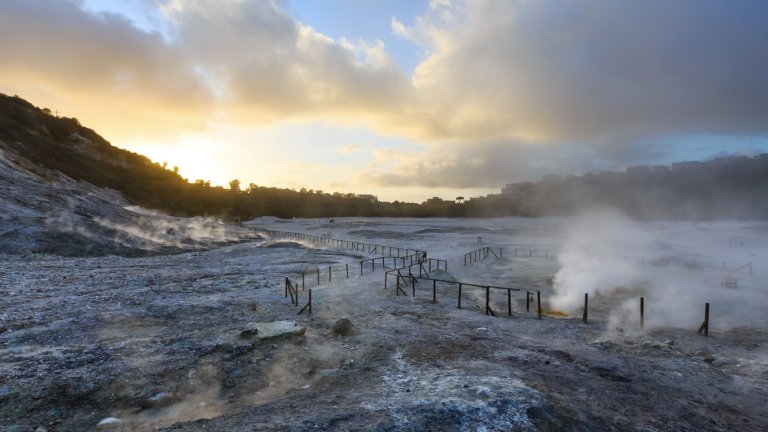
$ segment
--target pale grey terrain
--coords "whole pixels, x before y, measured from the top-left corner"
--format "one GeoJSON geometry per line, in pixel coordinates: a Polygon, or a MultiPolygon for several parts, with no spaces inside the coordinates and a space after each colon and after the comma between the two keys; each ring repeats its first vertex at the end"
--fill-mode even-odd
{"type": "Polygon", "coordinates": [[[463,219],[289,220],[262,218],[242,224],[172,218],[130,207],[114,193],[58,179],[48,185],[58,198],[42,199],[13,185],[45,187],[35,178],[4,176],[3,253],[0,265],[0,429],[6,431],[156,430],[202,431],[237,430],[466,430],[767,431],[768,427],[768,318],[766,300],[768,222],[630,222],[608,212],[574,219],[546,218],[463,219]],[[432,271],[433,278],[513,288],[509,317],[507,291],[492,291],[490,305],[498,316],[485,316],[485,289],[465,286],[459,310],[457,285],[437,283],[433,303],[431,282],[423,279],[397,296],[391,277],[385,290],[382,266],[360,268],[360,260],[382,255],[332,244],[273,236],[268,229],[426,251],[430,258],[447,260],[448,270],[432,271]],[[271,339],[255,331],[257,323],[294,320],[305,331],[271,339]],[[534,302],[526,312],[525,290],[542,292],[543,319],[538,319],[534,302]],[[486,245],[496,252],[465,267],[463,255],[486,245]],[[285,277],[299,285],[299,307],[284,296],[285,277]],[[706,301],[711,304],[709,337],[697,334],[706,301]],[[352,335],[334,334],[333,324],[344,317],[355,324],[352,335]],[[73,231],[81,243],[71,247],[54,235],[73,231]],[[639,326],[638,296],[646,297],[645,328],[639,326]],[[591,294],[588,323],[581,322],[584,292],[591,294]],[[312,288],[313,313],[298,314],[312,288]],[[723,286],[724,277],[737,280],[736,288],[723,286]]]}

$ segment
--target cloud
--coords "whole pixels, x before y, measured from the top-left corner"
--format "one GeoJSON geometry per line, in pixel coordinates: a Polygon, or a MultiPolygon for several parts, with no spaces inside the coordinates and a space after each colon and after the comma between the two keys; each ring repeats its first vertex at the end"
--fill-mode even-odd
{"type": "Polygon", "coordinates": [[[341,154],[345,154],[344,155],[353,153],[361,151],[363,148],[361,145],[353,143],[345,145],[334,148],[334,151],[341,154]]]}
{"type": "Polygon", "coordinates": [[[687,0],[674,2],[637,0],[621,1],[525,1],[503,2],[471,0],[441,7],[449,11],[430,11],[411,28],[395,30],[413,40],[427,41],[431,55],[414,71],[415,92],[434,109],[423,113],[432,134],[443,137],[486,138],[510,137],[530,141],[575,140],[599,142],[702,131],[752,134],[768,132],[763,116],[768,108],[768,82],[763,78],[768,72],[768,4],[757,1],[724,2],[687,0]]]}
{"type": "Polygon", "coordinates": [[[153,130],[187,128],[195,128],[195,123],[189,119],[200,115],[212,101],[208,89],[195,72],[192,59],[179,48],[167,44],[159,34],[138,31],[124,16],[106,13],[94,15],[82,11],[76,4],[65,1],[50,1],[31,0],[20,2],[0,2],[0,80],[25,96],[29,93],[53,94],[51,99],[62,101],[62,105],[54,108],[69,107],[66,114],[104,120],[97,123],[125,124],[127,130],[138,129],[136,125],[153,130]]]}
{"type": "Polygon", "coordinates": [[[215,116],[248,123],[269,123],[290,118],[320,118],[351,122],[368,121],[398,109],[410,85],[408,78],[399,71],[395,62],[379,41],[335,41],[294,20],[271,1],[157,1],[169,25],[168,37],[138,29],[126,18],[117,14],[85,12],[73,1],[30,0],[22,2],[0,2],[0,81],[13,84],[12,91],[40,93],[49,100],[80,101],[75,111],[107,130],[115,131],[119,122],[130,126],[120,131],[130,134],[130,130],[146,132],[155,128],[185,130],[202,127],[215,116]]]}
{"type": "Polygon", "coordinates": [[[407,187],[416,186],[430,188],[446,187],[457,188],[493,188],[516,180],[520,180],[535,174],[540,168],[535,168],[532,164],[536,149],[529,146],[521,146],[506,142],[498,142],[479,145],[449,144],[442,146],[439,151],[428,150],[423,152],[386,150],[374,150],[376,160],[358,175],[358,182],[387,187],[407,187]]]}
{"type": "Polygon", "coordinates": [[[76,1],[0,1],[0,81],[23,96],[33,94],[54,102],[98,130],[112,134],[135,135],[185,132],[222,119],[243,124],[266,124],[287,120],[320,120],[343,125],[367,126],[382,134],[403,137],[431,146],[433,152],[381,158],[367,170],[380,184],[421,185],[495,185],[547,169],[589,167],[592,158],[610,163],[662,154],[664,148],[645,144],[688,134],[765,136],[768,132],[765,114],[768,110],[768,5],[764,1],[654,0],[493,1],[489,0],[432,1],[424,14],[408,23],[392,18],[392,31],[422,48],[425,57],[411,76],[404,75],[382,41],[331,39],[287,14],[276,1],[146,0],[164,18],[163,34],[142,31],[121,15],[84,12],[76,1]]]}

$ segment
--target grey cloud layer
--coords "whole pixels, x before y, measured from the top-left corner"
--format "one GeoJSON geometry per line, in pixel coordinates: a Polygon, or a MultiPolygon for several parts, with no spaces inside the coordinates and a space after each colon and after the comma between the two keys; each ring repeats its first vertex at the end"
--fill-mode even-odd
{"type": "Polygon", "coordinates": [[[247,122],[267,122],[288,118],[319,118],[342,123],[362,123],[383,133],[409,137],[436,146],[449,141],[439,156],[422,157],[409,165],[411,172],[429,172],[434,180],[390,172],[377,174],[380,183],[431,185],[439,180],[462,186],[480,185],[474,171],[533,170],[543,154],[531,155],[529,144],[543,145],[552,158],[586,142],[582,152],[633,152],[643,139],[692,133],[711,133],[760,136],[768,133],[768,2],[697,0],[573,0],[433,2],[426,14],[412,23],[393,22],[393,30],[421,45],[427,56],[411,78],[403,74],[381,43],[333,41],[296,21],[270,1],[158,1],[170,22],[172,41],[140,31],[118,15],[92,16],[67,1],[0,1],[0,81],[15,83],[36,81],[55,94],[91,94],[90,105],[126,98],[136,105],[133,110],[125,104],[126,116],[140,120],[170,112],[181,119],[178,124],[203,123],[214,111],[247,122]]]}

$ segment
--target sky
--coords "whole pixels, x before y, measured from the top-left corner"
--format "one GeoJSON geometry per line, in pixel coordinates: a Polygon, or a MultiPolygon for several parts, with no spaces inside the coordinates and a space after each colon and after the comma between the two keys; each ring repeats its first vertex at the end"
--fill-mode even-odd
{"type": "Polygon", "coordinates": [[[373,194],[384,200],[421,201],[434,196],[449,199],[498,193],[506,183],[538,180],[543,174],[578,174],[643,165],[768,152],[768,2],[757,0],[571,0],[155,0],[0,0],[0,91],[78,119],[116,145],[179,168],[183,177],[225,185],[236,177],[243,184],[373,194]]]}

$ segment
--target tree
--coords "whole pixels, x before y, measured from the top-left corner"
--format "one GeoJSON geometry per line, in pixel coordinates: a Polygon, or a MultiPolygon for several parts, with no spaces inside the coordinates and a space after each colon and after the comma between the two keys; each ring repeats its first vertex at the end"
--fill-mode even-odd
{"type": "Polygon", "coordinates": [[[240,191],[240,182],[238,179],[234,179],[229,182],[229,187],[231,191],[236,192],[240,191]]]}
{"type": "Polygon", "coordinates": [[[460,196],[456,198],[456,202],[460,204],[466,199],[462,196],[460,196]]]}

